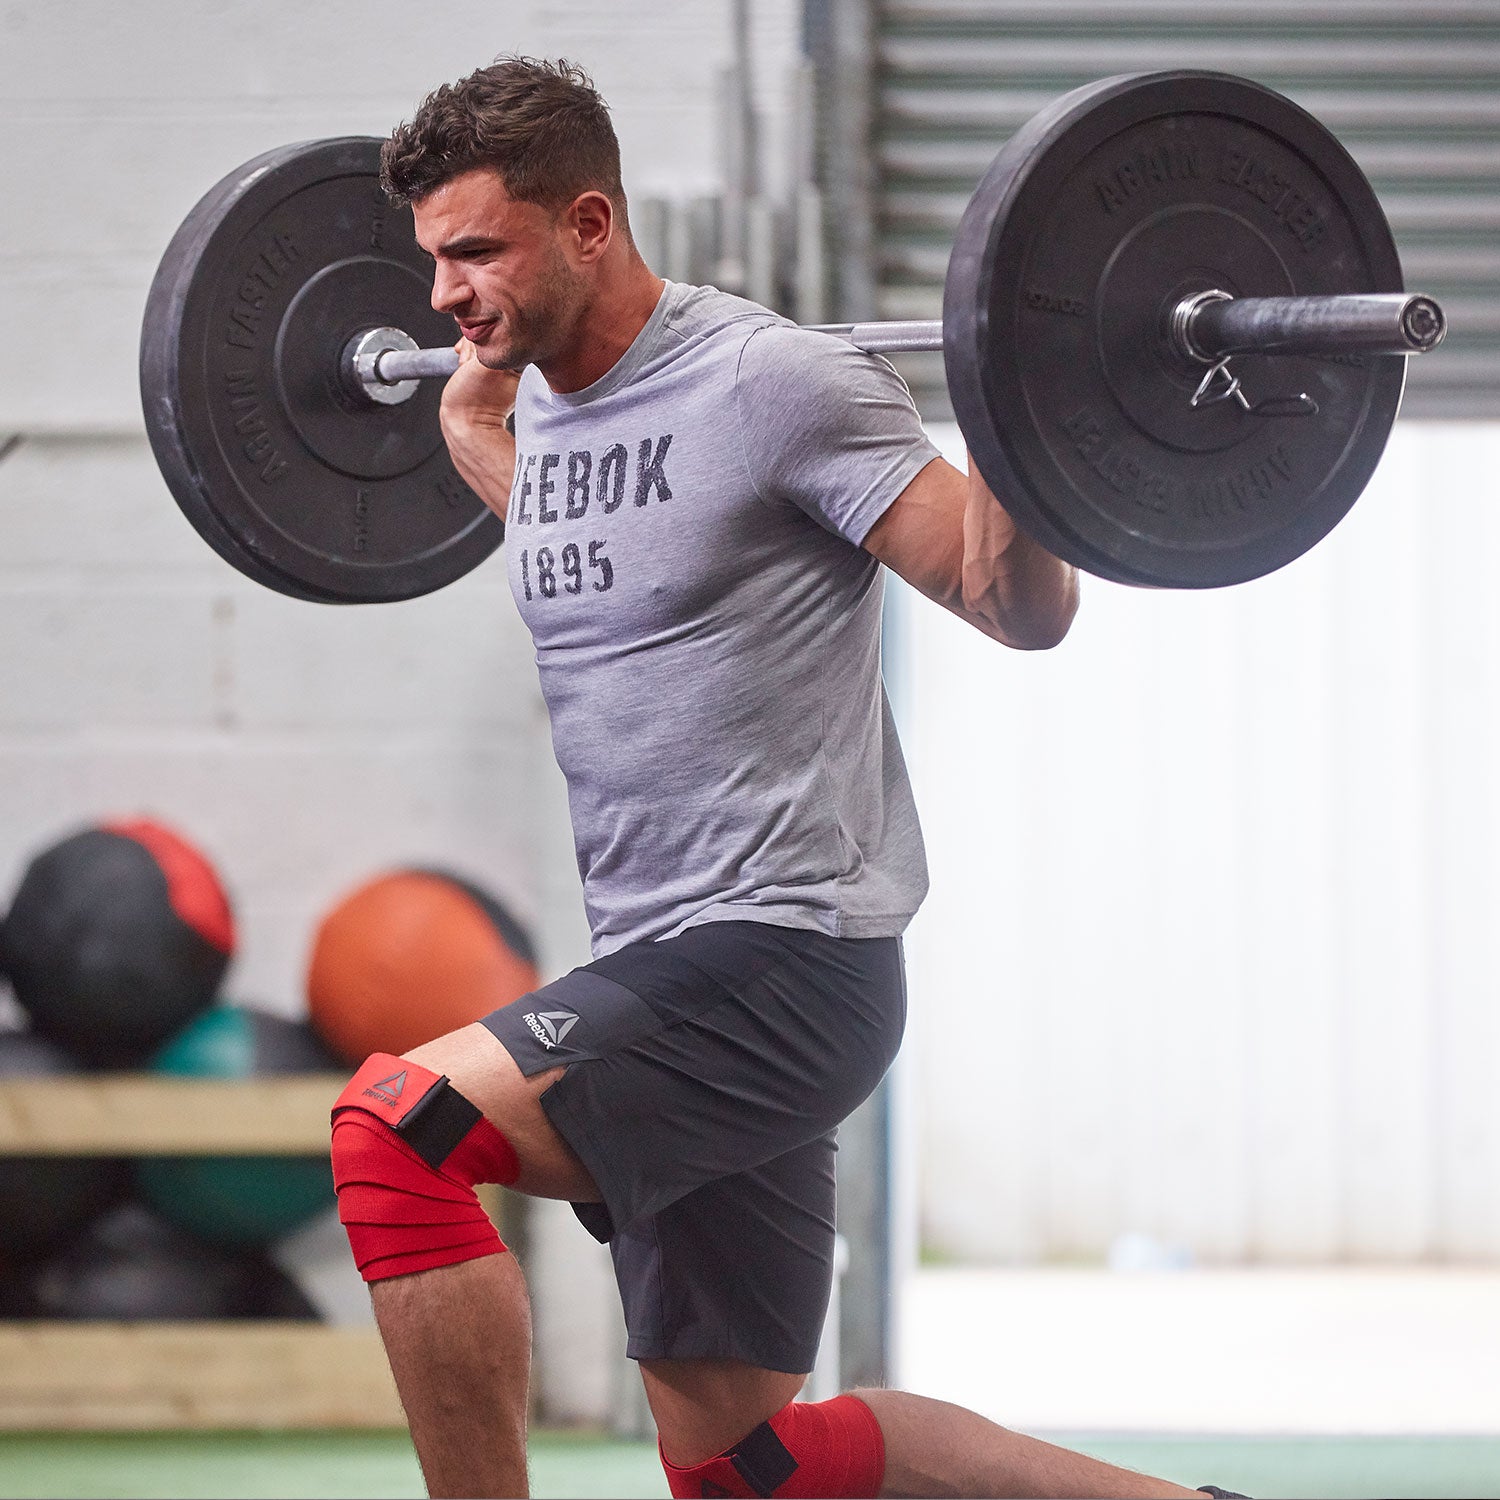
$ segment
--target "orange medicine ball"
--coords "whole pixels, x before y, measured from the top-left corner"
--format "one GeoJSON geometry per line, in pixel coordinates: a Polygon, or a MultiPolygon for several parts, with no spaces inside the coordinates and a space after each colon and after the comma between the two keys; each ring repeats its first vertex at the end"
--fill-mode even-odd
{"type": "Polygon", "coordinates": [[[308,974],[309,1020],[327,1044],[349,1062],[358,1062],[374,1052],[402,1053],[480,1018],[536,988],[540,982],[532,946],[524,931],[494,898],[465,881],[439,871],[401,870],[379,877],[349,894],[326,915],[315,936],[308,974]]]}

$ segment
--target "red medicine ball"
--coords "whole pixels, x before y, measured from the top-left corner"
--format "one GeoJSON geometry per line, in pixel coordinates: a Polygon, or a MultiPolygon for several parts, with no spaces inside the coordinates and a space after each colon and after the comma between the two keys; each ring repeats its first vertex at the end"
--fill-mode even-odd
{"type": "Polygon", "coordinates": [[[317,930],[308,971],[309,1019],[328,1045],[352,1064],[375,1052],[401,1053],[476,1020],[536,988],[539,981],[532,944],[522,928],[491,895],[449,873],[405,869],[379,877],[348,895],[328,913],[317,930]]]}
{"type": "Polygon", "coordinates": [[[0,930],[0,961],[36,1033],[64,1046],[92,1067],[127,1068],[138,1065],[214,999],[236,945],[233,918],[224,888],[204,855],[176,833],[153,820],[137,819],[110,823],[78,833],[38,855],[28,867],[0,930]]]}

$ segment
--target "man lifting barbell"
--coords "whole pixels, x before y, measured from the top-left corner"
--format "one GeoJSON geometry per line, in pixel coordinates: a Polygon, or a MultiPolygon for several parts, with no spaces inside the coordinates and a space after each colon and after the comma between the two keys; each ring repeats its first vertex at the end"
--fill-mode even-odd
{"type": "Polygon", "coordinates": [[[609,1246],[674,1494],[1190,1494],[1020,1437],[946,1404],[883,1390],[793,1405],[813,1361],[832,1276],[834,1132],[895,1056],[905,1012],[898,938],[927,886],[919,830],[879,679],[880,562],[1007,645],[1047,648],[1063,637],[1077,603],[1076,573],[1018,530],[978,476],[965,478],[935,454],[899,379],[885,362],[714,290],[662,283],[630,241],[615,144],[602,103],[573,69],[507,61],[435,94],[385,148],[387,188],[413,205],[418,241],[435,260],[432,306],[458,320],[464,355],[442,398],[443,433],[460,474],[506,522],[511,585],[532,635],[570,801],[596,961],[464,1031],[366,1068],[340,1103],[334,1153],[351,1239],[366,1274],[429,1487],[440,1494],[516,1493],[524,1481],[527,1308],[519,1270],[457,1201],[463,1226],[442,1259],[409,1228],[412,1204],[467,1178],[431,1156],[418,1168],[365,1090],[394,1074],[482,1110],[454,1154],[483,1142],[486,1175],[583,1205],[582,1217],[609,1246]]]}
{"type": "Polygon", "coordinates": [[[524,1493],[529,1314],[522,1278],[475,1199],[478,1181],[569,1200],[610,1250],[673,1494],[1192,1494],[1014,1434],[950,1405],[886,1390],[793,1404],[814,1355],[832,1278],[834,1131],[889,1066],[905,1019],[899,936],[926,891],[921,837],[879,674],[881,563],[1004,644],[1043,649],[1063,638],[1077,604],[1076,564],[1124,582],[1211,587],[1280,567],[1336,525],[1373,469],[1400,398],[1402,361],[1442,337],[1436,304],[1403,294],[1393,244],[1368,186],[1336,142],[1289,102],[1246,81],[1190,72],[1108,80],[1065,97],[1016,135],[975,194],[953,251],[941,334],[955,407],[975,461],[967,478],[935,455],[899,378],[864,348],[932,345],[932,329],[867,324],[826,338],[722,292],[661,282],[634,250],[608,112],[577,69],[508,59],[432,95],[382,152],[389,201],[373,189],[368,142],[335,142],[271,152],[209,193],[172,241],[149,300],[141,366],[148,430],[174,494],[207,541],[243,572],[285,592],[332,603],[410,597],[468,571],[509,531],[508,574],[536,653],[569,796],[595,961],[481,1022],[401,1057],[371,1058],[335,1105],[334,1156],[342,1216],[373,1300],[429,1488],[436,1494],[524,1493]],[[421,350],[458,320],[461,352],[421,350]]]}

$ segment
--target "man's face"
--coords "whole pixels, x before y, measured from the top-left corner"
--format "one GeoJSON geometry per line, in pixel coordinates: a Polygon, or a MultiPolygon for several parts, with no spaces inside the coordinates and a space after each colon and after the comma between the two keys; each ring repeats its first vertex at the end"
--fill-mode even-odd
{"type": "Polygon", "coordinates": [[[477,359],[488,368],[520,371],[527,363],[542,363],[569,343],[588,292],[585,278],[568,258],[568,216],[508,196],[498,172],[477,168],[456,176],[413,205],[417,241],[435,261],[432,306],[455,317],[463,336],[473,344],[477,359]]]}

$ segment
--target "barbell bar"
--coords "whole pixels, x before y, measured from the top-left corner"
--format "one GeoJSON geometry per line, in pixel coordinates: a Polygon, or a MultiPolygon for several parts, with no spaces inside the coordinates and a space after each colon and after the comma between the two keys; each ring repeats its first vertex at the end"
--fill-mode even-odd
{"type": "MultiPolygon", "coordinates": [[[[1405,293],[1314,297],[1236,298],[1215,289],[1183,298],[1166,313],[1169,335],[1180,356],[1208,365],[1233,354],[1410,356],[1435,349],[1447,330],[1441,306],[1429,295],[1405,293]]],[[[460,357],[452,347],[421,348],[388,342],[401,331],[379,328],[356,335],[342,363],[354,394],[370,401],[389,400],[392,389],[425,378],[444,378],[456,372],[460,357]]],[[[849,324],[809,325],[810,330],[838,337],[865,351],[878,354],[943,350],[943,324],[933,321],[872,321],[849,324]]]]}

